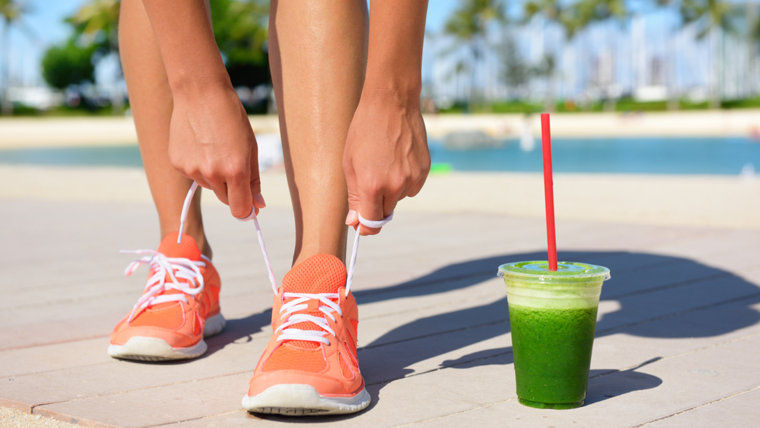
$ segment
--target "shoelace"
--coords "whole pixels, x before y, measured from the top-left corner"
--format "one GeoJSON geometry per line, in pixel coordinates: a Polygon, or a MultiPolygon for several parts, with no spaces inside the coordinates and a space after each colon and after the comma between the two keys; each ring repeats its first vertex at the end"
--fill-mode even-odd
{"type": "Polygon", "coordinates": [[[204,289],[204,280],[200,268],[206,266],[205,262],[199,261],[193,261],[186,258],[170,258],[156,250],[123,250],[122,253],[143,254],[147,255],[129,264],[125,271],[125,276],[130,276],[143,264],[149,265],[153,273],[148,280],[143,294],[134,306],[128,318],[129,322],[145,309],[157,304],[176,301],[188,303],[186,295],[195,296],[204,289]],[[164,292],[173,289],[182,293],[164,294],[164,292]]]}
{"type": "MultiPolygon", "coordinates": [[[[329,344],[329,340],[325,336],[329,334],[335,337],[335,333],[330,327],[326,318],[302,313],[297,313],[308,308],[308,301],[313,300],[321,301],[318,310],[335,321],[334,312],[342,317],[342,311],[336,302],[340,297],[338,293],[291,293],[287,292],[282,294],[285,299],[293,299],[283,304],[280,310],[281,320],[285,320],[274,333],[280,332],[277,341],[292,340],[298,340],[329,344]],[[291,326],[303,322],[311,322],[322,330],[303,330],[291,327],[291,326]]],[[[275,276],[264,240],[262,231],[255,212],[255,207],[252,207],[249,216],[239,220],[244,221],[253,220],[257,234],[258,242],[264,258],[273,292],[277,294],[278,288],[275,276]]],[[[356,263],[360,233],[357,228],[354,235],[354,242],[347,272],[345,297],[349,294],[356,263]]],[[[197,182],[193,181],[184,201],[181,214],[178,244],[181,242],[184,226],[191,202],[198,187],[197,182]]],[[[368,220],[358,215],[360,224],[373,228],[379,228],[391,221],[393,217],[393,212],[387,217],[381,220],[368,220]]]]}
{"type": "Polygon", "coordinates": [[[285,321],[275,330],[275,334],[280,333],[276,341],[298,340],[322,343],[329,346],[329,340],[324,336],[329,335],[336,336],[335,331],[330,327],[326,318],[298,312],[308,308],[308,302],[312,300],[320,300],[320,305],[318,309],[335,323],[336,319],[332,312],[337,312],[338,316],[342,316],[342,311],[335,301],[339,299],[339,293],[283,293],[284,299],[293,299],[281,305],[280,314],[281,321],[285,321]],[[318,326],[322,330],[304,330],[290,327],[303,322],[310,322],[318,326]]]}

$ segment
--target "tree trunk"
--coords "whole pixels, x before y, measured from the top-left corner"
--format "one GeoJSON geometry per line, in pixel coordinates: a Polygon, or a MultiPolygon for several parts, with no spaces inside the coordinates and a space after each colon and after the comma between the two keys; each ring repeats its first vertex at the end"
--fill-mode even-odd
{"type": "Polygon", "coordinates": [[[722,45],[721,41],[722,37],[719,39],[720,34],[718,33],[719,29],[713,29],[710,37],[710,41],[712,50],[712,81],[710,87],[710,94],[709,107],[712,109],[718,109],[721,107],[722,77],[722,45]]]}
{"type": "Polygon", "coordinates": [[[9,71],[9,22],[5,19],[3,22],[2,48],[2,88],[0,94],[0,106],[2,115],[11,115],[13,112],[13,106],[9,98],[9,89],[10,85],[9,78],[10,74],[9,71]]]}

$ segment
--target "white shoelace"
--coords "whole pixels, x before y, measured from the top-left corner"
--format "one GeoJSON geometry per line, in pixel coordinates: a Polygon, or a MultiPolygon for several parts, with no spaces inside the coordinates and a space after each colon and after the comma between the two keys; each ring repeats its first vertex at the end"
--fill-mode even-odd
{"type": "Polygon", "coordinates": [[[204,280],[200,268],[207,265],[202,261],[193,261],[186,258],[170,258],[157,251],[144,249],[142,250],[123,250],[122,253],[143,254],[147,255],[129,264],[125,271],[125,276],[130,276],[143,264],[149,265],[153,273],[148,280],[143,294],[134,306],[128,318],[129,322],[143,310],[157,304],[175,301],[189,303],[186,295],[195,296],[204,289],[204,280]],[[182,293],[163,294],[164,291],[173,289],[182,293]]]}
{"type": "MultiPolygon", "coordinates": [[[[291,293],[287,292],[282,295],[286,299],[295,299],[283,304],[280,310],[281,319],[286,321],[278,327],[275,333],[280,332],[278,341],[289,340],[298,340],[329,344],[329,340],[325,336],[329,334],[335,337],[335,333],[330,327],[326,318],[297,312],[308,308],[308,300],[320,300],[318,310],[334,321],[333,311],[342,317],[342,311],[336,302],[340,296],[336,293],[291,293]],[[322,330],[301,330],[290,326],[303,322],[311,322],[322,330]]],[[[253,220],[257,234],[258,242],[264,258],[273,292],[277,294],[278,288],[275,276],[264,240],[262,231],[255,212],[255,207],[252,207],[251,212],[247,218],[241,219],[241,221],[253,220]]],[[[356,263],[360,233],[355,229],[354,242],[348,268],[345,289],[345,294],[347,297],[350,290],[356,263]]],[[[181,214],[178,240],[180,244],[186,219],[192,199],[199,185],[194,180],[185,198],[181,214]]],[[[359,215],[359,223],[371,228],[380,228],[394,218],[392,213],[387,217],[381,220],[368,220],[359,215]]]]}
{"type": "Polygon", "coordinates": [[[318,310],[334,322],[336,319],[332,312],[337,312],[338,316],[342,316],[342,311],[336,302],[339,298],[339,293],[291,293],[287,292],[282,294],[285,299],[293,299],[282,305],[280,311],[280,320],[284,322],[276,329],[275,334],[280,332],[277,341],[296,340],[316,342],[329,345],[329,340],[324,336],[329,335],[335,336],[336,334],[329,324],[326,318],[298,312],[308,308],[308,302],[312,300],[320,300],[320,305],[318,310]],[[318,326],[322,330],[302,330],[291,326],[304,322],[310,322],[318,326]]]}

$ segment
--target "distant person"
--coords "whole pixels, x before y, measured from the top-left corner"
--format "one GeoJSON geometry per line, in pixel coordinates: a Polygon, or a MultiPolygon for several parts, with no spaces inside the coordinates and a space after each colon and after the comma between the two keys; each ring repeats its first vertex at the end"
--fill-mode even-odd
{"type": "MultiPolygon", "coordinates": [[[[350,413],[366,408],[370,400],[357,364],[357,307],[352,295],[345,290],[346,225],[357,227],[362,235],[379,233],[379,221],[390,216],[399,200],[419,193],[431,164],[420,110],[421,58],[427,0],[384,0],[372,2],[371,15],[364,0],[271,1],[268,48],[295,221],[296,238],[292,269],[286,274],[273,302],[273,335],[254,372],[243,405],[248,411],[279,414],[350,413]]],[[[212,263],[212,251],[204,233],[198,192],[190,205],[183,236],[178,236],[183,201],[193,181],[213,191],[239,220],[266,206],[260,190],[256,140],[244,109],[231,84],[213,36],[207,4],[203,1],[122,0],[119,28],[120,52],[143,162],[160,223],[161,245],[130,267],[130,273],[143,263],[151,267],[144,294],[112,333],[108,351],[111,357],[149,361],[194,358],[206,352],[204,337],[220,332],[225,322],[219,307],[220,279],[212,263]]]]}

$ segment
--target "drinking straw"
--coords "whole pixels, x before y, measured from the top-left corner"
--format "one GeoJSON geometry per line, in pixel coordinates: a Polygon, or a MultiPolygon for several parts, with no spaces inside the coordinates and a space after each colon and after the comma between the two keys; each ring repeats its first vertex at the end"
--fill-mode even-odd
{"type": "Polygon", "coordinates": [[[542,136],[543,163],[545,196],[546,218],[548,253],[549,271],[557,271],[557,262],[555,224],[554,212],[553,189],[552,171],[551,150],[550,121],[548,112],[541,114],[542,136]]]}

